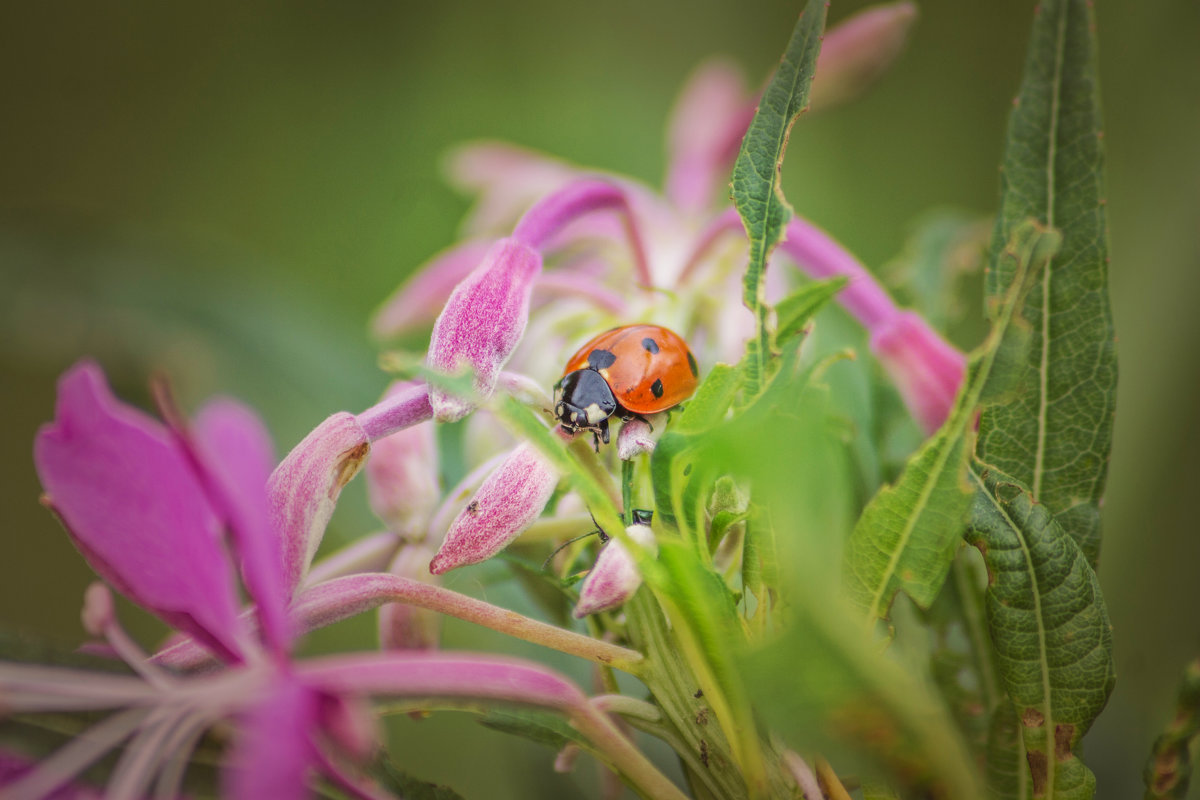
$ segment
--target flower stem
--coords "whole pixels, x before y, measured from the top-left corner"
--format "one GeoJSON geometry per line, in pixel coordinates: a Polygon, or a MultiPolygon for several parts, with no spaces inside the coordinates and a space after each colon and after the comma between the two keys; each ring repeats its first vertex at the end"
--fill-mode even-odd
{"type": "Polygon", "coordinates": [[[475,623],[518,638],[619,669],[635,675],[640,672],[641,653],[538,621],[517,613],[447,589],[384,573],[372,574],[368,573],[337,579],[314,587],[303,592],[291,608],[299,627],[306,631],[316,629],[390,602],[403,602],[475,623]]]}

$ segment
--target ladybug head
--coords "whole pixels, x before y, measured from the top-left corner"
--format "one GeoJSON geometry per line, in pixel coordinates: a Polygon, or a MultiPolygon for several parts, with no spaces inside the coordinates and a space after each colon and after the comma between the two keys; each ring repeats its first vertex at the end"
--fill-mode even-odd
{"type": "Polygon", "coordinates": [[[608,418],[618,410],[619,406],[611,389],[602,375],[593,369],[585,368],[568,373],[560,382],[556,391],[554,414],[565,430],[572,433],[582,430],[590,430],[598,434],[603,442],[609,442],[608,418]]]}

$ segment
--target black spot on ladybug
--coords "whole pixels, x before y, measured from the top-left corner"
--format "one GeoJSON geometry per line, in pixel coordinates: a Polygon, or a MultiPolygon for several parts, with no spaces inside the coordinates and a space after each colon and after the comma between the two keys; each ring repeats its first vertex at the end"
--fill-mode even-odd
{"type": "Polygon", "coordinates": [[[694,377],[698,377],[698,366],[693,354],[689,351],[687,354],[687,359],[690,371],[694,377]]]}
{"type": "Polygon", "coordinates": [[[651,338],[644,338],[641,342],[643,348],[653,355],[659,353],[660,349],[656,342],[651,338]]]}
{"type": "Polygon", "coordinates": [[[611,366],[616,360],[616,355],[609,350],[598,349],[591,352],[588,356],[588,366],[593,369],[598,370],[605,369],[611,366]]]}
{"type": "Polygon", "coordinates": [[[656,379],[651,386],[651,390],[655,398],[661,398],[664,393],[664,387],[661,379],[656,379]]]}

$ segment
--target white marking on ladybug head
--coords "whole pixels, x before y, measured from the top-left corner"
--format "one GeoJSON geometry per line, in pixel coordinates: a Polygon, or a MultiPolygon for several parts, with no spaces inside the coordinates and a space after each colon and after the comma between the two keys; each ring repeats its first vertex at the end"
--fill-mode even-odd
{"type": "Polygon", "coordinates": [[[587,406],[584,410],[588,424],[594,425],[609,416],[599,408],[598,404],[593,402],[587,406]]]}

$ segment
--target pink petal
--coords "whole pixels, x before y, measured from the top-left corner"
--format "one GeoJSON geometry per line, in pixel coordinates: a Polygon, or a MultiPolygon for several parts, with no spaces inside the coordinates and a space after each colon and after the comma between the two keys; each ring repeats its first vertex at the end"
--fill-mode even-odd
{"type": "Polygon", "coordinates": [[[711,206],[720,189],[727,187],[734,158],[754,113],[754,105],[744,88],[740,71],[727,62],[717,61],[702,65],[689,79],[672,113],[668,137],[669,164],[665,185],[665,194],[677,207],[692,213],[702,212],[711,206]]]}
{"type": "Polygon", "coordinates": [[[240,660],[240,627],[232,569],[221,540],[221,520],[181,446],[159,422],[114,398],[98,365],[82,361],[60,379],[55,421],[39,430],[35,443],[35,464],[51,504],[85,558],[97,573],[130,599],[162,617],[168,623],[195,636],[228,661],[240,660]]]}
{"type": "Polygon", "coordinates": [[[559,481],[559,475],[531,444],[524,442],[484,482],[472,500],[453,522],[440,549],[430,564],[430,571],[436,575],[458,567],[486,560],[502,550],[539,517],[559,481]]]}
{"type": "Polygon", "coordinates": [[[236,800],[305,800],[310,797],[308,785],[310,772],[317,759],[312,739],[317,729],[319,710],[319,694],[288,675],[265,686],[261,700],[241,716],[238,732],[222,774],[223,796],[236,800]]]}
{"type": "Polygon", "coordinates": [[[273,526],[267,494],[267,482],[275,463],[272,442],[260,419],[248,408],[234,401],[225,399],[210,402],[197,415],[191,430],[193,439],[206,471],[220,485],[215,497],[227,521],[242,565],[242,572],[248,593],[256,603],[262,631],[277,653],[285,653],[292,639],[286,608],[290,594],[285,587],[280,539],[273,526]]]}
{"type": "Polygon", "coordinates": [[[503,142],[480,142],[461,146],[447,158],[447,173],[451,183],[460,190],[477,196],[477,203],[464,224],[464,230],[471,235],[485,234],[496,235],[511,228],[521,214],[539,198],[557,189],[578,174],[578,169],[562,161],[503,142]]]}
{"type": "Polygon", "coordinates": [[[851,16],[830,29],[824,36],[811,89],[810,106],[815,109],[825,108],[855,98],[883,75],[903,50],[911,27],[917,16],[917,6],[908,0],[869,7],[851,16]]]}
{"type": "MultiPolygon", "coordinates": [[[[574,613],[575,618],[579,618],[623,605],[636,591],[641,584],[642,577],[631,554],[619,539],[612,538],[604,547],[584,581],[574,613]]],[[[643,525],[631,525],[625,530],[635,542],[649,549],[655,547],[655,538],[649,526],[643,525]]]]}
{"type": "Polygon", "coordinates": [[[481,262],[491,246],[491,241],[472,240],[461,243],[441,252],[420,268],[387,299],[372,319],[371,328],[376,337],[390,338],[433,323],[439,310],[443,307],[456,286],[481,262]]]}
{"type": "Polygon", "coordinates": [[[540,251],[550,246],[568,229],[593,212],[614,211],[619,213],[633,253],[635,270],[640,284],[647,287],[653,284],[647,259],[644,239],[640,227],[641,219],[635,211],[634,193],[621,182],[592,177],[581,177],[563,186],[553,193],[541,199],[523,215],[513,231],[514,239],[540,251]]]}
{"type": "MultiPolygon", "coordinates": [[[[378,440],[373,444],[370,457],[364,469],[370,506],[392,532],[405,538],[416,540],[425,537],[429,520],[438,503],[441,495],[438,478],[438,456],[433,425],[415,425],[378,440]]],[[[389,396],[404,390],[409,384],[395,383],[388,391],[389,396]]]]}
{"type": "MultiPolygon", "coordinates": [[[[542,257],[535,249],[514,239],[503,239],[496,243],[482,262],[454,291],[434,326],[428,356],[429,367],[451,374],[465,366],[474,370],[476,390],[484,397],[490,396],[500,371],[519,342],[527,324],[532,283],[542,269],[542,257]]],[[[430,388],[429,398],[435,417],[440,421],[454,421],[467,415],[474,408],[470,401],[430,388]]]]}
{"type": "Polygon", "coordinates": [[[284,579],[289,595],[295,590],[311,562],[334,510],[340,491],[355,475],[366,460],[371,449],[366,432],[352,414],[340,412],[326,419],[297,445],[272,473],[268,482],[269,501],[276,530],[282,538],[284,579]]]}
{"type": "Polygon", "coordinates": [[[949,415],[965,373],[966,356],[940,337],[916,312],[902,312],[873,333],[870,342],[871,349],[896,385],[905,404],[926,433],[933,433],[943,424],[949,415]]]}

